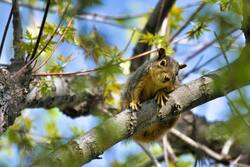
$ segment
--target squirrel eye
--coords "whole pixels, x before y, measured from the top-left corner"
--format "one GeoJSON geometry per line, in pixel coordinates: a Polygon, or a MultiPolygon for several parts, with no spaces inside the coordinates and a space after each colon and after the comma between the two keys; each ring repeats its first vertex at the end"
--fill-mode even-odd
{"type": "Polygon", "coordinates": [[[162,60],[160,63],[161,66],[166,66],[166,60],[162,60]]]}
{"type": "Polygon", "coordinates": [[[176,73],[176,77],[178,75],[179,71],[177,71],[176,73]]]}

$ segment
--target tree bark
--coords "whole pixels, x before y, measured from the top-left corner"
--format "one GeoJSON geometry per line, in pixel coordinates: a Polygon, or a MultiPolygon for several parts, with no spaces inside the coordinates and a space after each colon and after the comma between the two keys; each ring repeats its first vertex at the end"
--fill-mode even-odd
{"type": "MultiPolygon", "coordinates": [[[[204,76],[179,88],[171,94],[169,100],[166,105],[162,107],[158,113],[152,112],[157,108],[159,109],[153,100],[148,101],[143,104],[141,111],[137,113],[137,123],[134,128],[136,132],[154,122],[162,121],[166,121],[170,118],[175,116],[187,110],[214,99],[243,86],[250,84],[250,77],[248,74],[250,70],[249,66],[242,67],[242,72],[244,75],[232,74],[231,71],[237,71],[240,66],[246,62],[250,62],[248,54],[250,49],[247,46],[243,51],[240,58],[233,63],[229,65],[230,71],[226,67],[204,76]]],[[[44,166],[53,164],[53,166],[70,166],[78,166],[91,160],[96,158],[107,149],[116,143],[130,136],[128,129],[131,128],[130,125],[131,112],[127,110],[109,119],[83,136],[73,140],[39,160],[33,163],[33,166],[44,166]]],[[[9,125],[11,125],[19,114],[21,109],[28,106],[39,107],[46,106],[48,101],[56,101],[50,106],[61,104],[71,98],[81,100],[82,97],[72,96],[67,93],[66,98],[62,95],[55,98],[51,97],[40,99],[42,103],[33,101],[27,103],[23,102],[27,95],[24,91],[25,86],[24,82],[14,81],[8,70],[0,69],[0,127],[0,133],[4,132],[9,125]],[[57,101],[56,99],[62,97],[62,99],[57,101]]],[[[249,23],[246,12],[244,18],[243,30],[245,34],[248,44],[249,40],[249,23]]],[[[156,30],[156,22],[151,24],[150,18],[149,23],[154,26],[152,32],[148,30],[153,27],[147,26],[144,28],[153,34],[156,30]]],[[[169,11],[174,2],[175,1],[165,1],[171,3],[165,10],[169,11]]],[[[139,52],[147,51],[147,46],[142,46],[143,49],[139,52]]],[[[29,79],[32,75],[25,76],[29,79]]],[[[157,17],[152,15],[152,19],[157,17]]],[[[16,71],[11,69],[10,67],[10,71],[16,71]]],[[[73,107],[76,104],[72,104],[73,107]]]]}
{"type": "Polygon", "coordinates": [[[9,126],[13,124],[16,117],[20,115],[20,109],[23,105],[26,97],[27,88],[29,87],[30,75],[28,75],[19,80],[16,80],[18,79],[12,77],[12,74],[17,70],[23,66],[25,62],[24,59],[24,53],[22,49],[20,48],[20,44],[22,40],[22,32],[21,19],[19,9],[19,5],[17,0],[13,0],[13,35],[14,39],[13,41],[14,53],[14,57],[11,61],[11,65],[6,69],[0,69],[0,81],[1,85],[0,90],[0,98],[1,96],[0,105],[0,134],[2,134],[9,126]]]}
{"type": "MultiPolygon", "coordinates": [[[[115,116],[109,119],[100,125],[93,129],[83,136],[78,138],[74,139],[62,147],[49,154],[43,158],[33,163],[32,166],[45,166],[51,164],[55,166],[65,166],[70,160],[70,162],[74,161],[76,164],[70,166],[79,166],[88,162],[96,158],[106,150],[118,142],[130,136],[129,129],[135,129],[133,133],[156,122],[167,122],[171,118],[176,116],[185,111],[214,99],[225,95],[225,94],[243,86],[250,84],[250,78],[247,78],[236,84],[232,84],[231,82],[227,82],[223,83],[223,87],[217,87],[217,85],[224,76],[227,76],[229,72],[227,67],[225,67],[207,75],[203,76],[196,80],[182,86],[170,94],[169,95],[169,99],[165,106],[160,109],[157,105],[154,100],[150,100],[143,103],[140,112],[136,113],[136,120],[137,122],[133,128],[131,128],[130,120],[131,116],[131,111],[126,110],[115,116]],[[158,108],[159,113],[155,113],[156,108],[158,108]]],[[[238,60],[230,65],[231,69],[237,68],[238,60]]],[[[249,66],[244,70],[250,70],[249,66]]]]}

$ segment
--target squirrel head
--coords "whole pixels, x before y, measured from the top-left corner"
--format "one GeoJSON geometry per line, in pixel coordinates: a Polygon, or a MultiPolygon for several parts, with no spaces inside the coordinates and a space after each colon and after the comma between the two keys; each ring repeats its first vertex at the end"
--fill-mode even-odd
{"type": "Polygon", "coordinates": [[[152,63],[149,70],[150,74],[153,79],[153,80],[157,86],[165,87],[166,88],[170,91],[174,90],[175,82],[177,75],[178,77],[179,70],[185,68],[186,66],[186,64],[180,64],[173,58],[165,54],[165,51],[162,47],[160,50],[159,48],[158,56],[156,60],[152,62],[152,63]]]}

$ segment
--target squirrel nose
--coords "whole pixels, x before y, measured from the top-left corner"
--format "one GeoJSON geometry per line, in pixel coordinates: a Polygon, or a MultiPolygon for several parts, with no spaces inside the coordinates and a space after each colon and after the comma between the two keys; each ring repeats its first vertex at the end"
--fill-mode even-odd
{"type": "Polygon", "coordinates": [[[170,78],[168,76],[164,76],[164,82],[166,82],[170,81],[170,78]]]}

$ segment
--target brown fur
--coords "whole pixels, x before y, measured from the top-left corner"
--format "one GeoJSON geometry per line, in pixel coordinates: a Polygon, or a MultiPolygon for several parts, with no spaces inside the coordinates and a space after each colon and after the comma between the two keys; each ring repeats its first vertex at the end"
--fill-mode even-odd
{"type": "Polygon", "coordinates": [[[167,131],[168,130],[174,126],[177,121],[179,117],[178,117],[171,119],[166,122],[159,123],[152,125],[148,128],[143,129],[142,131],[138,132],[137,133],[133,135],[133,139],[140,142],[144,143],[148,143],[154,141],[159,140],[167,131]]]}
{"type": "MultiPolygon", "coordinates": [[[[122,110],[130,107],[135,110],[137,110],[141,103],[145,101],[157,97],[157,93],[164,91],[163,97],[166,98],[165,94],[174,90],[178,85],[178,80],[177,75],[180,68],[183,68],[174,59],[168,56],[162,55],[157,58],[151,60],[145,63],[141,66],[131,75],[126,84],[125,89],[121,99],[121,106],[122,110]]],[[[133,135],[133,139],[140,142],[151,142],[157,140],[169,129],[175,124],[178,119],[178,117],[172,119],[165,122],[154,124],[147,128],[145,128],[141,131],[133,135]]]]}

